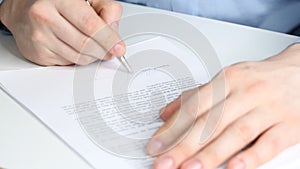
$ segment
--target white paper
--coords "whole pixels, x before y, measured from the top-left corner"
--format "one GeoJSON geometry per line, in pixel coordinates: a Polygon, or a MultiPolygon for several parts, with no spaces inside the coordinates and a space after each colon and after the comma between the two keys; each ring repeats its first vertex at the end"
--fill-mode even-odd
{"type": "MultiPolygon", "coordinates": [[[[118,168],[129,169],[152,168],[152,159],[147,157],[144,148],[145,142],[162,123],[158,118],[159,109],[167,103],[172,101],[183,91],[205,83],[210,79],[202,62],[192,52],[179,48],[164,38],[160,37],[133,45],[128,47],[126,56],[134,71],[134,74],[128,74],[116,58],[100,64],[96,63],[85,67],[54,67],[2,72],[0,72],[0,86],[23,106],[29,110],[95,168],[118,168]],[[129,144],[125,141],[120,141],[115,133],[130,140],[143,140],[135,144],[129,144]],[[103,123],[99,124],[98,118],[103,118],[103,123]],[[116,155],[118,151],[122,152],[126,151],[125,155],[121,153],[116,155]],[[134,156],[140,156],[145,155],[143,159],[134,156]],[[128,154],[136,158],[129,158],[128,154]],[[127,107],[130,102],[131,108],[127,107]],[[186,66],[181,69],[182,64],[186,66]]],[[[272,164],[276,164],[281,161],[294,159],[300,155],[300,144],[262,168],[275,168],[272,164]]]]}
{"type": "MultiPolygon", "coordinates": [[[[112,91],[113,83],[119,82],[113,79],[117,73],[122,77],[129,76],[117,59],[106,62],[100,64],[96,63],[86,67],[54,67],[14,71],[0,72],[1,86],[15,99],[35,115],[76,151],[95,168],[102,168],[106,166],[110,168],[151,168],[152,163],[152,159],[148,158],[144,159],[136,159],[120,157],[108,152],[110,147],[103,148],[91,139],[78,121],[78,115],[75,110],[79,111],[89,109],[92,101],[98,108],[106,124],[101,127],[104,129],[95,128],[100,134],[105,136],[104,141],[110,141],[113,150],[117,146],[123,146],[123,150],[145,152],[140,150],[141,146],[136,147],[122,143],[110,138],[110,133],[105,133],[109,127],[121,135],[135,139],[148,139],[153,133],[163,123],[157,118],[159,109],[167,103],[175,99],[182,91],[200,84],[205,83],[208,78],[204,69],[199,61],[192,57],[185,59],[189,54],[175,47],[168,41],[163,38],[156,38],[129,47],[126,56],[135,71],[130,77],[130,82],[127,87],[126,93],[119,93],[128,95],[129,101],[137,111],[141,111],[141,115],[125,114],[131,119],[129,120],[119,115],[114,103],[114,99],[122,97],[117,95],[113,97],[112,91]],[[147,65],[152,61],[142,60],[135,63],[131,59],[135,54],[147,51],[151,56],[152,50],[163,50],[173,56],[185,65],[189,66],[189,70],[194,73],[196,81],[191,85],[189,77],[179,74],[182,83],[180,90],[176,86],[176,82],[172,76],[160,71],[164,68],[172,67],[172,63],[167,60],[162,65],[158,59],[151,65],[147,65]],[[91,75],[90,83],[95,87],[91,89],[81,88],[82,94],[78,97],[74,96],[74,85],[79,86],[86,84],[85,75],[78,81],[74,80],[74,74],[88,73],[95,70],[95,74],[91,75]],[[165,97],[161,103],[161,97],[151,98],[151,94],[159,90],[165,97]],[[85,94],[92,91],[95,96],[94,100],[90,100],[85,94]],[[145,120],[141,123],[131,122],[133,117],[140,117],[135,120],[145,120]],[[154,107],[156,111],[147,116],[147,111],[154,107]],[[151,99],[155,101],[157,105],[148,105],[151,99]],[[149,124],[145,124],[148,120],[149,124]]],[[[93,126],[93,118],[89,118],[87,114],[87,119],[84,124],[93,126]]]]}

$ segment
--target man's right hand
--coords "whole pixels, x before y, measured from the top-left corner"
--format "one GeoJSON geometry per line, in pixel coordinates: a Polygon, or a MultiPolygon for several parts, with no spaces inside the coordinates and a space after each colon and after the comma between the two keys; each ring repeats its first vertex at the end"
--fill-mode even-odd
{"type": "Polygon", "coordinates": [[[98,59],[108,59],[112,56],[122,56],[125,52],[125,46],[117,32],[118,22],[122,14],[122,6],[116,2],[109,0],[90,0],[91,7],[83,0],[5,0],[0,8],[0,14],[1,20],[13,34],[20,52],[29,60],[40,65],[69,65],[74,64],[85,65],[93,62],[98,59]]]}

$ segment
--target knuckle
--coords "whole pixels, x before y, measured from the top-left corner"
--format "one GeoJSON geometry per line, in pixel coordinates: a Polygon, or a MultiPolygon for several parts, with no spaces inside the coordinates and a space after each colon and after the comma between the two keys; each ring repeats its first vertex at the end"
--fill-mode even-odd
{"type": "Polygon", "coordinates": [[[86,48],[88,43],[90,42],[91,38],[87,37],[82,37],[80,41],[79,42],[79,50],[81,51],[86,48]]]}
{"type": "Polygon", "coordinates": [[[265,80],[257,80],[255,81],[246,87],[245,90],[246,93],[251,95],[256,94],[260,94],[265,92],[269,89],[271,88],[271,83],[265,80]]]}
{"type": "Polygon", "coordinates": [[[240,122],[240,123],[233,127],[235,131],[236,137],[237,135],[239,139],[240,137],[241,142],[243,145],[243,146],[248,143],[251,142],[252,138],[252,133],[253,133],[251,125],[248,124],[243,122],[240,122]]]}
{"type": "Polygon", "coordinates": [[[218,162],[223,161],[221,157],[220,153],[219,153],[213,148],[210,147],[206,149],[204,154],[205,154],[205,161],[207,164],[220,163],[218,162]]]}
{"type": "Polygon", "coordinates": [[[283,140],[279,138],[274,136],[270,136],[269,138],[269,142],[271,147],[274,151],[276,150],[277,151],[282,149],[283,145],[283,140]]]}
{"type": "Polygon", "coordinates": [[[77,64],[78,60],[80,59],[80,55],[76,52],[69,52],[71,53],[64,55],[68,57],[66,59],[69,61],[73,64],[77,64]]]}
{"type": "Polygon", "coordinates": [[[34,3],[29,9],[29,15],[34,18],[37,16],[40,16],[42,13],[42,11],[41,11],[38,3],[34,3]]]}
{"type": "Polygon", "coordinates": [[[83,15],[83,17],[81,19],[81,25],[83,25],[88,33],[88,34],[92,34],[95,33],[98,27],[98,21],[97,19],[99,18],[96,18],[93,16],[89,14],[85,14],[87,15],[83,15]]]}
{"type": "Polygon", "coordinates": [[[49,66],[53,65],[52,63],[48,61],[49,59],[49,57],[43,53],[39,52],[38,52],[32,60],[33,62],[39,64],[37,65],[45,66],[49,66]]]}
{"type": "Polygon", "coordinates": [[[242,77],[242,73],[240,68],[237,66],[228,66],[230,67],[226,67],[224,70],[225,75],[226,79],[236,79],[236,78],[240,79],[242,77]]]}
{"type": "Polygon", "coordinates": [[[44,45],[46,43],[47,39],[43,33],[39,31],[33,31],[31,35],[31,40],[32,42],[37,44],[40,45],[44,45]]]}
{"type": "Polygon", "coordinates": [[[46,59],[47,61],[49,57],[45,54],[41,52],[39,52],[36,54],[36,58],[38,62],[46,62],[46,59]]]}
{"type": "Polygon", "coordinates": [[[185,103],[180,106],[179,113],[182,113],[182,117],[183,115],[185,119],[190,122],[196,121],[198,116],[199,110],[201,105],[199,104],[201,103],[198,97],[199,96],[192,96],[194,97],[188,100],[189,101],[184,100],[185,103]]]}
{"type": "Polygon", "coordinates": [[[254,151],[251,151],[251,153],[249,155],[253,162],[257,163],[258,165],[262,160],[263,162],[263,158],[261,154],[256,151],[252,150],[254,151]]]}
{"type": "Polygon", "coordinates": [[[121,13],[123,12],[123,8],[121,4],[117,2],[113,1],[114,2],[111,2],[110,6],[111,4],[111,10],[113,11],[117,11],[121,13]]]}
{"type": "Polygon", "coordinates": [[[248,62],[241,62],[233,65],[243,70],[249,70],[254,68],[255,64],[257,64],[257,62],[246,61],[248,62]]]}
{"type": "Polygon", "coordinates": [[[182,143],[180,145],[179,143],[176,147],[177,153],[175,154],[180,154],[180,155],[182,159],[186,159],[190,157],[194,152],[190,147],[191,146],[182,143]]]}
{"type": "Polygon", "coordinates": [[[107,51],[107,50],[111,50],[118,42],[121,42],[121,39],[119,35],[114,31],[112,29],[109,25],[105,24],[107,25],[102,26],[101,29],[99,29],[95,35],[95,38],[98,39],[101,44],[102,47],[107,51]]]}
{"type": "Polygon", "coordinates": [[[268,136],[267,140],[265,140],[266,149],[270,150],[272,151],[259,151],[259,149],[257,149],[253,148],[248,151],[247,155],[251,160],[253,163],[254,161],[257,166],[261,164],[262,164],[268,160],[272,159],[273,156],[279,153],[285,149],[283,148],[287,148],[284,145],[286,141],[283,140],[285,139],[280,139],[280,137],[272,136],[268,136]]]}
{"type": "Polygon", "coordinates": [[[29,12],[29,16],[33,19],[39,22],[44,23],[50,23],[51,21],[51,17],[48,15],[47,14],[43,8],[44,8],[42,4],[38,2],[35,3],[30,7],[29,12]]]}
{"type": "Polygon", "coordinates": [[[229,79],[234,78],[240,78],[238,79],[245,77],[243,76],[247,75],[247,71],[248,73],[252,68],[253,70],[254,64],[253,62],[241,62],[225,68],[224,70],[226,77],[231,78],[229,79]]]}
{"type": "Polygon", "coordinates": [[[121,40],[117,35],[116,33],[112,32],[110,33],[108,33],[105,35],[104,44],[103,44],[106,48],[108,50],[112,49],[117,43],[121,41],[121,40]]]}

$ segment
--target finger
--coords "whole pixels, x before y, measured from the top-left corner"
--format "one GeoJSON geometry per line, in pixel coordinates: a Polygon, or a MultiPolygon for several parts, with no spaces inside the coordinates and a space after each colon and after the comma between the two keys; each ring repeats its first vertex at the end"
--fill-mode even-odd
{"type": "MultiPolygon", "coordinates": [[[[33,37],[32,38],[34,42],[35,43],[28,43],[24,42],[23,44],[27,44],[29,46],[26,46],[28,50],[24,50],[24,56],[30,61],[39,65],[44,66],[64,65],[69,65],[73,63],[65,59],[59,55],[49,48],[49,44],[53,44],[48,42],[53,42],[54,36],[47,36],[47,38],[44,34],[40,33],[35,33],[33,37]]],[[[24,47],[24,45],[19,45],[20,48],[21,46],[21,51],[24,47]]]]}
{"type": "Polygon", "coordinates": [[[53,56],[48,59],[50,63],[51,62],[53,65],[58,66],[65,66],[72,65],[75,63],[73,63],[68,60],[64,59],[65,58],[60,55],[61,54],[55,53],[52,51],[54,54],[53,56]]]}
{"type": "MultiPolygon", "coordinates": [[[[175,140],[182,137],[186,131],[188,129],[193,126],[194,121],[208,111],[211,106],[216,104],[226,97],[223,95],[225,91],[224,86],[224,78],[216,77],[212,82],[205,85],[199,88],[193,89],[187,92],[183,92],[181,96],[181,106],[164,124],[154,135],[147,146],[150,155],[158,154],[165,151],[171,147],[175,143],[174,139],[175,140]],[[158,149],[155,145],[160,145],[162,146],[158,149]],[[219,89],[213,91],[213,87],[219,89]],[[221,89],[223,89],[223,92],[217,92],[221,89]],[[214,91],[217,93],[213,96],[214,91]],[[159,139],[159,143],[155,143],[158,141],[159,139]]],[[[222,106],[217,106],[217,108],[222,109],[222,106]]],[[[171,111],[167,114],[172,113],[171,111]]],[[[216,108],[214,110],[216,113],[216,108]]]]}
{"type": "Polygon", "coordinates": [[[175,114],[175,113],[180,107],[182,103],[182,98],[183,100],[182,95],[183,95],[187,98],[189,98],[194,94],[195,90],[193,89],[185,91],[184,90],[184,94],[182,94],[176,99],[170,103],[168,104],[160,110],[160,118],[165,121],[171,117],[171,116],[175,114]]]}
{"type": "Polygon", "coordinates": [[[112,51],[112,55],[120,56],[124,54],[122,50],[122,46],[120,45],[116,45],[117,43],[121,41],[121,39],[117,33],[99,17],[92,7],[88,6],[85,1],[78,0],[72,1],[69,0],[65,1],[60,1],[61,3],[57,6],[59,13],[78,29],[86,35],[93,38],[93,39],[107,51],[112,51]],[[115,50],[110,50],[115,46],[115,44],[117,49],[115,50]],[[114,53],[116,51],[119,53],[114,53]]]}
{"type": "MultiPolygon", "coordinates": [[[[191,112],[185,110],[185,108],[194,107],[196,106],[197,112],[198,110],[197,118],[208,112],[207,118],[205,121],[204,127],[201,131],[201,136],[200,138],[201,144],[207,143],[211,138],[215,136],[214,133],[219,133],[229,124],[233,121],[249,111],[254,107],[256,102],[253,102],[253,100],[259,101],[260,98],[256,98],[256,96],[253,92],[253,88],[245,89],[243,88],[232,91],[231,90],[232,84],[225,83],[224,73],[220,72],[211,82],[201,87],[198,92],[199,98],[195,97],[201,102],[196,103],[195,101],[189,103],[189,101],[194,99],[184,99],[188,102],[180,104],[186,106],[179,109],[181,110],[176,111],[174,115],[158,130],[150,141],[147,147],[150,154],[152,154],[156,148],[155,149],[155,145],[158,139],[160,143],[156,145],[163,145],[160,149],[171,148],[168,146],[175,144],[177,137],[180,137],[180,132],[184,132],[184,130],[177,130],[181,127],[184,128],[188,127],[188,121],[183,121],[185,115],[180,115],[180,113],[191,112]],[[226,115],[217,130],[216,130],[220,120],[223,115],[224,111],[226,115]],[[226,105],[224,98],[232,98],[226,100],[226,105]],[[210,110],[209,110],[212,105],[214,107],[210,110]],[[154,147],[152,150],[152,142],[154,147]]],[[[235,69],[225,69],[226,71],[230,70],[230,72],[237,70],[235,69]]],[[[232,73],[227,72],[226,76],[232,76],[232,73]]],[[[226,79],[226,82],[231,81],[226,79]]]]}
{"type": "MultiPolygon", "coordinates": [[[[104,6],[100,12],[100,17],[103,18],[104,21],[109,24],[112,29],[117,32],[118,32],[119,28],[119,22],[123,12],[123,10],[122,6],[118,3],[114,1],[100,1],[105,3],[101,5],[104,6]]],[[[126,46],[123,40],[122,40],[118,43],[119,47],[115,46],[113,50],[115,51],[112,53],[126,53],[126,46]]]]}
{"type": "MultiPolygon", "coordinates": [[[[226,100],[226,104],[224,104],[224,101],[216,105],[208,112],[198,118],[194,126],[185,133],[184,134],[180,133],[178,135],[179,130],[173,127],[160,132],[164,133],[153,137],[148,144],[148,149],[149,153],[154,152],[150,148],[156,149],[158,146],[161,153],[166,147],[168,151],[163,153],[155,162],[155,169],[163,168],[161,162],[163,159],[168,158],[172,159],[172,163],[174,168],[179,167],[183,161],[187,159],[207,145],[222,133],[226,127],[234,121],[253,109],[253,97],[247,97],[243,100],[239,99],[242,97],[238,94],[233,94],[226,100]],[[182,137],[178,136],[181,134],[184,136],[182,137]],[[177,141],[179,137],[181,140],[177,141]],[[239,104],[235,103],[239,102],[239,104]]],[[[181,123],[187,120],[180,119],[181,123]]],[[[180,123],[177,123],[178,127],[176,128],[180,128],[180,123]]]]}
{"type": "MultiPolygon", "coordinates": [[[[47,46],[51,37],[53,40],[57,38],[64,42],[78,52],[80,52],[84,55],[89,55],[93,57],[98,58],[101,56],[102,59],[106,54],[107,52],[98,44],[89,37],[88,37],[81,32],[72,25],[64,18],[60,15],[52,4],[46,4],[41,7],[47,6],[47,14],[41,12],[40,5],[33,8],[31,13],[36,19],[36,24],[41,24],[38,22],[42,20],[43,25],[49,25],[42,29],[43,32],[35,31],[33,36],[35,36],[35,41],[42,43],[47,46]],[[53,33],[56,35],[56,38],[52,37],[53,33]]],[[[54,40],[51,45],[54,51],[53,45],[57,45],[54,40]]],[[[59,53],[55,55],[60,55],[59,53]]]]}
{"type": "Polygon", "coordinates": [[[54,52],[57,56],[60,56],[72,63],[74,64],[81,65],[86,65],[91,63],[97,60],[97,58],[92,57],[79,52],[75,50],[67,44],[60,40],[54,35],[50,38],[52,43],[48,44],[50,50],[54,52]]]}
{"type": "MultiPolygon", "coordinates": [[[[228,76],[232,76],[231,73],[233,69],[230,69],[226,68],[225,70],[219,73],[213,81],[212,83],[217,85],[215,85],[207,84],[202,86],[200,90],[202,97],[206,97],[207,99],[203,101],[212,101],[214,95],[215,96],[214,103],[215,104],[209,104],[209,102],[203,103],[203,109],[198,110],[204,112],[206,111],[213,105],[217,104],[219,101],[228,96],[229,90],[230,92],[229,85],[227,83],[225,88],[225,83],[224,76],[225,76],[224,72],[227,72],[226,75],[228,76]],[[218,94],[220,93],[220,89],[221,91],[221,93],[224,93],[222,90],[226,90],[224,94],[218,94]],[[227,71],[229,70],[231,71],[229,74],[227,71]],[[212,94],[216,93],[215,94],[215,95],[212,94]]],[[[176,100],[168,104],[166,107],[162,108],[161,112],[160,112],[162,120],[166,120],[178,110],[180,106],[181,102],[180,95],[176,100]]]]}
{"type": "MultiPolygon", "coordinates": [[[[181,142],[180,141],[182,140],[178,140],[179,143],[173,148],[157,158],[154,163],[153,168],[156,169],[175,169],[179,168],[179,167],[184,160],[188,158],[193,154],[199,149],[202,147],[198,144],[199,138],[199,132],[190,131],[192,132],[188,132],[188,136],[186,133],[184,136],[185,140],[181,142]]],[[[197,123],[195,124],[193,129],[201,129],[203,126],[204,122],[197,121],[197,123]]]]}
{"type": "Polygon", "coordinates": [[[91,38],[85,35],[81,32],[79,31],[72,25],[57,13],[55,17],[57,18],[52,27],[51,28],[55,35],[62,41],[70,46],[79,53],[83,55],[88,55],[88,56],[101,59],[101,60],[106,59],[105,56],[107,55],[107,51],[102,48],[98,43],[91,38]]]}
{"type": "MultiPolygon", "coordinates": [[[[166,151],[171,148],[173,144],[175,144],[176,140],[179,141],[192,126],[196,120],[197,116],[197,108],[199,101],[197,100],[199,99],[197,87],[196,89],[192,89],[195,91],[193,95],[192,96],[186,95],[186,92],[182,93],[181,98],[183,100],[188,100],[185,105],[184,103],[181,107],[164,125],[157,131],[147,146],[147,147],[149,154],[153,155],[157,155],[162,153],[166,151]],[[180,121],[177,119],[181,119],[180,121]]],[[[186,101],[181,101],[184,102],[186,101]]]]}
{"type": "MultiPolygon", "coordinates": [[[[184,132],[177,133],[181,130],[177,130],[173,126],[161,135],[156,136],[152,138],[148,145],[148,153],[152,153],[150,148],[156,148],[154,144],[158,145],[160,153],[161,154],[159,158],[155,160],[154,165],[154,169],[164,169],[162,168],[169,169],[178,168],[181,164],[184,161],[190,157],[203,147],[206,145],[200,144],[200,139],[202,134],[205,127],[206,121],[208,115],[207,113],[197,119],[196,123],[188,130],[184,134],[184,132]],[[172,159],[172,167],[166,168],[164,163],[165,159],[172,159]],[[180,140],[176,139],[180,137],[180,140]],[[182,135],[182,137],[179,136],[182,135]]],[[[212,111],[220,111],[221,104],[219,104],[214,107],[212,111]]],[[[215,138],[218,133],[213,133],[211,139],[215,138]]],[[[181,128],[180,123],[178,123],[176,128],[181,128]]],[[[182,123],[186,121],[181,119],[182,123]]]]}
{"type": "Polygon", "coordinates": [[[190,98],[193,94],[195,94],[196,89],[192,89],[190,90],[184,91],[183,94],[182,94],[176,99],[172,102],[168,104],[163,108],[160,111],[160,118],[164,120],[165,121],[171,117],[171,115],[174,115],[176,111],[180,108],[183,98],[182,96],[185,96],[186,99],[190,98]]]}
{"type": "MultiPolygon", "coordinates": [[[[91,3],[94,8],[97,12],[98,14],[104,21],[106,23],[116,32],[118,32],[119,25],[119,21],[122,15],[123,10],[122,6],[118,3],[114,1],[108,0],[101,0],[95,1],[91,1],[91,3]]],[[[115,51],[110,51],[110,53],[123,53],[123,55],[126,51],[125,43],[122,40],[117,44],[121,46],[115,46],[113,50],[115,51]]]]}
{"type": "Polygon", "coordinates": [[[168,104],[166,105],[168,106],[166,106],[160,110],[160,118],[165,121],[167,120],[180,108],[181,104],[181,96],[180,96],[172,102],[168,104]]]}
{"type": "Polygon", "coordinates": [[[55,50],[59,55],[64,57],[67,61],[68,60],[73,63],[79,65],[87,65],[96,61],[98,59],[81,53],[79,53],[69,46],[61,41],[58,41],[60,42],[56,44],[61,44],[57,46],[56,45],[55,50]]]}
{"type": "Polygon", "coordinates": [[[238,119],[232,124],[212,142],[201,150],[201,151],[197,153],[189,160],[183,163],[181,169],[186,169],[199,167],[204,168],[216,168],[237,152],[248,145],[250,143],[255,140],[258,136],[269,128],[274,124],[278,122],[278,120],[267,116],[268,113],[262,111],[258,109],[255,109],[244,116],[238,119]]]}
{"type": "Polygon", "coordinates": [[[101,6],[101,9],[98,14],[99,14],[102,19],[107,23],[109,24],[114,23],[118,23],[122,15],[123,11],[123,10],[122,6],[118,3],[114,1],[97,1],[100,3],[97,5],[101,6]]]}
{"type": "Polygon", "coordinates": [[[41,46],[34,52],[36,53],[30,53],[32,54],[28,57],[26,56],[27,59],[32,62],[41,66],[47,66],[64,65],[68,65],[73,64],[68,61],[62,58],[61,59],[57,59],[58,56],[50,50],[44,47],[45,46],[41,46]]]}
{"type": "Polygon", "coordinates": [[[253,146],[246,150],[242,152],[232,159],[228,164],[228,168],[230,169],[234,169],[238,167],[245,169],[253,169],[257,168],[261,165],[275,157],[277,155],[285,149],[290,146],[297,143],[298,138],[294,137],[297,136],[297,135],[295,131],[288,127],[286,127],[287,125],[281,123],[271,128],[265,133],[261,136],[253,146]]]}
{"type": "Polygon", "coordinates": [[[54,52],[51,50],[40,44],[36,44],[35,46],[34,44],[35,51],[36,49],[35,54],[31,54],[31,56],[26,58],[31,61],[33,61],[32,62],[42,66],[46,66],[63,65],[70,65],[73,63],[69,61],[58,55],[54,52]]]}

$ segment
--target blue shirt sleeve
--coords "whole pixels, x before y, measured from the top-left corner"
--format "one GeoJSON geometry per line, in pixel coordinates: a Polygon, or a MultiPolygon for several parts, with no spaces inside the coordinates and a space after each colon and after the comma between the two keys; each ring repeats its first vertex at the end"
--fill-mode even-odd
{"type": "Polygon", "coordinates": [[[4,24],[0,21],[0,32],[6,35],[12,35],[10,31],[4,26],[6,25],[2,25],[4,24]]]}
{"type": "Polygon", "coordinates": [[[272,30],[282,32],[288,32],[297,26],[300,22],[300,0],[239,0],[241,1],[235,0],[120,0],[126,2],[137,3],[153,7],[189,14],[215,19],[236,23],[251,26],[272,30]]]}
{"type": "MultiPolygon", "coordinates": [[[[11,35],[11,32],[4,26],[6,25],[2,25],[4,24],[0,21],[0,32],[7,35],[11,35]]],[[[3,0],[0,0],[0,6],[3,2],[3,0]]]]}

